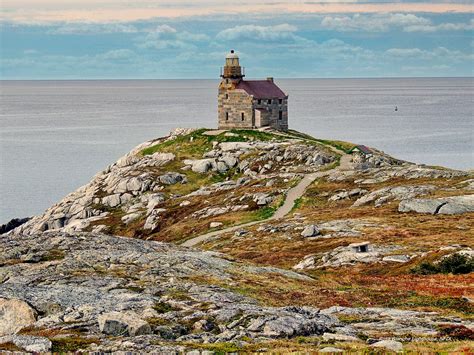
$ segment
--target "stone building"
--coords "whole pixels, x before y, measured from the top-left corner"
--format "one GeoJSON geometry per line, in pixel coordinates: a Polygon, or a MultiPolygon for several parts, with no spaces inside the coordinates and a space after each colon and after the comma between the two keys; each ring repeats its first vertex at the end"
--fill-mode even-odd
{"type": "Polygon", "coordinates": [[[219,86],[218,95],[218,123],[219,129],[270,127],[281,130],[288,130],[288,97],[274,82],[272,77],[265,80],[244,80],[245,75],[239,63],[239,58],[236,53],[232,50],[226,57],[225,65],[221,73],[222,79],[219,86]]]}

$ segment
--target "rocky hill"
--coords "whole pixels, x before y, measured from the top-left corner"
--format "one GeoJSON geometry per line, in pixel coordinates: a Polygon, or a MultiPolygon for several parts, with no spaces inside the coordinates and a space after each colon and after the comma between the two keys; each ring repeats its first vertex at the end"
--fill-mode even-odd
{"type": "Polygon", "coordinates": [[[144,143],[101,172],[88,183],[39,215],[0,237],[3,249],[0,258],[0,349],[31,351],[129,351],[215,353],[235,352],[372,350],[467,351],[474,337],[473,308],[474,288],[474,177],[466,172],[414,164],[390,157],[378,150],[338,141],[319,140],[297,132],[238,130],[229,131],[177,129],[168,136],[144,143]]]}

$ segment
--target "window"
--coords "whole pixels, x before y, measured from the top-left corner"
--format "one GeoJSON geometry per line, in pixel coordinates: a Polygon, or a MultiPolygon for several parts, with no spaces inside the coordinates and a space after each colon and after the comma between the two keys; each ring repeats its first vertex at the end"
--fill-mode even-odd
{"type": "Polygon", "coordinates": [[[268,99],[268,104],[271,104],[272,102],[272,100],[270,99],[268,99]]]}
{"type": "Polygon", "coordinates": [[[225,94],[225,98],[228,99],[229,97],[229,95],[227,94],[225,94]]]}
{"type": "Polygon", "coordinates": [[[279,120],[282,120],[283,118],[283,111],[280,110],[279,113],[279,120]]]}
{"type": "Polygon", "coordinates": [[[282,104],[283,102],[283,100],[281,99],[279,99],[279,104],[282,104]]]}
{"type": "Polygon", "coordinates": [[[241,116],[241,120],[244,121],[245,115],[242,111],[241,116]]]}
{"type": "Polygon", "coordinates": [[[226,121],[228,121],[229,117],[229,113],[227,112],[225,113],[226,121]]]}
{"type": "Polygon", "coordinates": [[[262,100],[260,99],[258,99],[258,104],[260,105],[262,100]]]}

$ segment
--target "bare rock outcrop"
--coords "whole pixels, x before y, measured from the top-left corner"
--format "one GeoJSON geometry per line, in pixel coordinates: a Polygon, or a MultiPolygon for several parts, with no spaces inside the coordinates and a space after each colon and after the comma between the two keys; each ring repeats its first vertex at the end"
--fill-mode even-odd
{"type": "Polygon", "coordinates": [[[311,269],[329,267],[337,267],[357,264],[358,263],[373,263],[385,261],[386,262],[405,262],[411,259],[407,256],[402,254],[391,255],[395,252],[399,251],[401,247],[395,246],[391,246],[373,245],[367,242],[363,242],[359,243],[353,243],[347,246],[341,246],[336,248],[331,251],[327,252],[320,256],[312,255],[308,255],[299,263],[292,268],[298,270],[311,269]]]}
{"type": "Polygon", "coordinates": [[[139,315],[129,312],[125,313],[121,312],[110,312],[101,314],[98,318],[98,322],[100,330],[104,333],[109,335],[120,336],[136,336],[141,335],[148,334],[152,333],[150,325],[144,320],[140,319],[139,315]]]}
{"type": "Polygon", "coordinates": [[[386,187],[369,193],[357,199],[353,205],[353,207],[356,207],[368,204],[373,202],[376,207],[378,207],[392,200],[399,200],[412,198],[421,195],[426,194],[434,190],[436,186],[430,185],[423,185],[417,186],[407,185],[409,186],[404,186],[386,187]]]}
{"type": "Polygon", "coordinates": [[[11,298],[13,299],[0,298],[0,336],[2,336],[14,334],[21,329],[34,323],[35,323],[36,319],[37,312],[29,305],[24,301],[20,299],[11,298]]]}
{"type": "MultiPolygon", "coordinates": [[[[193,159],[179,159],[179,143],[174,153],[170,151],[174,141],[192,143],[199,134],[187,129],[179,129],[171,132],[169,136],[149,141],[140,145],[101,172],[95,175],[89,183],[68,195],[41,215],[16,228],[15,233],[36,233],[51,230],[59,230],[69,232],[94,230],[103,221],[118,215],[124,226],[140,222],[143,233],[154,233],[159,230],[160,212],[155,211],[164,207],[159,204],[166,204],[165,200],[179,198],[179,194],[161,194],[159,201],[156,196],[173,185],[188,184],[188,171],[200,174],[230,174],[239,173],[239,177],[200,187],[198,183],[188,197],[210,194],[214,191],[237,188],[251,180],[273,177],[284,177],[292,171],[303,173],[316,171],[325,165],[335,161],[337,155],[322,146],[312,145],[293,139],[282,139],[277,135],[271,140],[226,141],[220,142],[218,138],[207,146],[205,151],[194,154],[193,159]],[[167,146],[167,150],[161,151],[160,146],[167,146]]],[[[245,204],[236,203],[230,206],[215,206],[216,210],[202,213],[195,211],[189,212],[189,218],[218,215],[219,210],[226,212],[246,209],[245,204]]],[[[266,194],[255,197],[257,207],[265,206],[273,201],[274,196],[266,194]]],[[[249,138],[237,135],[237,140],[249,138]]]]}
{"type": "MultiPolygon", "coordinates": [[[[3,309],[7,309],[3,334],[11,334],[26,326],[43,327],[67,327],[70,323],[97,337],[104,345],[95,349],[109,350],[119,342],[121,336],[128,336],[131,342],[140,342],[144,335],[160,340],[165,329],[150,324],[170,324],[168,336],[179,341],[208,342],[224,342],[252,338],[269,339],[322,334],[326,332],[337,332],[341,325],[335,316],[320,313],[318,309],[307,307],[263,307],[252,299],[217,286],[189,282],[193,276],[204,275],[226,281],[234,272],[269,273],[280,273],[282,277],[304,277],[291,271],[258,267],[248,268],[221,258],[217,253],[194,250],[163,243],[89,233],[69,234],[51,231],[35,234],[9,234],[2,239],[7,251],[0,255],[0,263],[4,265],[0,273],[0,295],[3,309]],[[180,324],[203,322],[210,319],[216,322],[215,326],[202,326],[197,333],[179,328],[180,324]],[[26,254],[30,255],[29,263],[23,263],[21,257],[26,254]],[[37,319],[29,304],[41,314],[37,319]],[[120,337],[113,343],[107,336],[120,337]]],[[[159,345],[149,349],[162,349],[159,345]]]]}
{"type": "Polygon", "coordinates": [[[433,199],[407,199],[400,202],[398,210],[400,212],[412,212],[434,214],[461,214],[470,212],[474,212],[474,195],[464,195],[462,196],[457,196],[433,199]]]}

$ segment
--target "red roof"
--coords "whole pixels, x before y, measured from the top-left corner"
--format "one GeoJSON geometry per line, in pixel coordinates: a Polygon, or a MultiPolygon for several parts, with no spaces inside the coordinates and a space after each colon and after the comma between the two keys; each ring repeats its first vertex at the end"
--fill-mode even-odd
{"type": "Polygon", "coordinates": [[[240,89],[245,90],[248,94],[253,96],[258,99],[270,99],[274,98],[283,99],[287,97],[287,96],[273,81],[267,80],[256,80],[248,81],[242,80],[237,84],[236,89],[240,89]]]}
{"type": "Polygon", "coordinates": [[[372,154],[372,153],[371,149],[364,145],[358,145],[355,147],[351,149],[353,150],[357,148],[360,151],[365,154],[372,154]]]}

